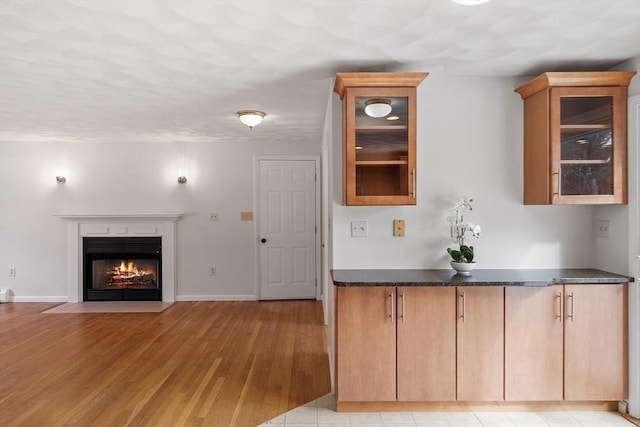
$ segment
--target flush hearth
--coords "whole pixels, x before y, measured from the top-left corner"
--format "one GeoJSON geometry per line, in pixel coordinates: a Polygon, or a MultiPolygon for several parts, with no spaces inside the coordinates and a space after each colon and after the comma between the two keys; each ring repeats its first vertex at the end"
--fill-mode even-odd
{"type": "Polygon", "coordinates": [[[83,281],[83,300],[88,301],[116,301],[120,300],[137,301],[162,301],[161,271],[162,263],[161,237],[83,237],[84,274],[83,281]]]}

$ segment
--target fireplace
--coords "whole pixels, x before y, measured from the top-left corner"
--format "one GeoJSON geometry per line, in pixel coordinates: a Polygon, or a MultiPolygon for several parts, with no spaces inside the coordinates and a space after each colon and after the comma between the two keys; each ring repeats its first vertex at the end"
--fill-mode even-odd
{"type": "Polygon", "coordinates": [[[184,214],[176,213],[68,213],[55,215],[67,222],[67,301],[72,303],[83,301],[86,295],[85,284],[86,273],[85,269],[84,238],[120,239],[127,237],[137,238],[142,237],[148,238],[155,237],[162,243],[160,270],[157,274],[163,302],[174,302],[176,298],[177,270],[177,247],[176,243],[177,231],[176,223],[184,214]]]}
{"type": "Polygon", "coordinates": [[[162,301],[162,239],[158,237],[83,237],[83,301],[115,301],[119,300],[138,301],[162,301]]]}

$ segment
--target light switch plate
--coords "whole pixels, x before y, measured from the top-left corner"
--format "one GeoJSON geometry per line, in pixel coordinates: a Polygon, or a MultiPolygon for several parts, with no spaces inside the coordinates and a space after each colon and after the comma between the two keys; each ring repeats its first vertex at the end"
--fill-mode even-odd
{"type": "Polygon", "coordinates": [[[351,221],[351,237],[367,237],[368,235],[368,226],[367,221],[351,221]]]}
{"type": "Polygon", "coordinates": [[[395,219],[393,222],[393,236],[396,237],[404,237],[405,235],[405,220],[401,219],[395,219]]]}

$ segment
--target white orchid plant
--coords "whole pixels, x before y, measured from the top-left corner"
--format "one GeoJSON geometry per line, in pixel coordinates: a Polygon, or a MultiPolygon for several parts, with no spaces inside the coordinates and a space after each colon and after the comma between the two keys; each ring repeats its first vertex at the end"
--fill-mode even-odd
{"type": "Polygon", "coordinates": [[[469,236],[477,238],[481,235],[481,227],[477,224],[470,222],[464,220],[464,211],[467,210],[471,211],[473,199],[467,197],[463,197],[454,204],[447,219],[450,224],[450,230],[452,241],[458,244],[458,249],[454,249],[448,248],[447,251],[451,258],[454,262],[469,263],[473,262],[474,256],[473,246],[465,245],[465,238],[469,236]]]}

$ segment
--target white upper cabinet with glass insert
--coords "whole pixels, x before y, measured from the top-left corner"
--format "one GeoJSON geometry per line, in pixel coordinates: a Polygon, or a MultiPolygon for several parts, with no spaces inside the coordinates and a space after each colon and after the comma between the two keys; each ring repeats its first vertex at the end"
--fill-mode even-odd
{"type": "Polygon", "coordinates": [[[541,75],[516,89],[524,101],[524,204],[540,205],[549,204],[627,204],[627,87],[635,72],[549,72],[541,75]]]}
{"type": "Polygon", "coordinates": [[[343,135],[343,200],[346,205],[416,205],[416,88],[428,73],[337,73],[334,90],[343,101],[342,117],[343,135]]]}

